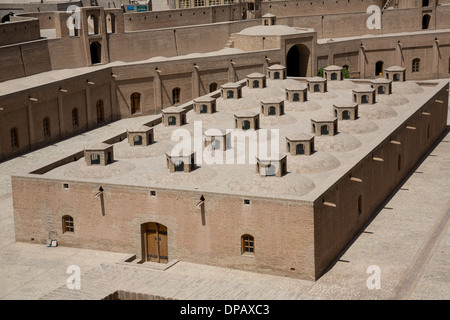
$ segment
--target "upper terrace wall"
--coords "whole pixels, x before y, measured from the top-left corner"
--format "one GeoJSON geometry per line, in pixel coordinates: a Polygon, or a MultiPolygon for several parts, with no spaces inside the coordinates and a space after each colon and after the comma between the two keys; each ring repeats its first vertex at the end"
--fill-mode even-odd
{"type": "Polygon", "coordinates": [[[48,50],[48,46],[46,40],[40,40],[40,35],[39,20],[35,19],[19,17],[12,17],[13,21],[6,23],[0,24],[0,82],[6,80],[13,79],[51,70],[50,56],[48,50]]]}
{"type": "Polygon", "coordinates": [[[0,3],[0,17],[2,17],[10,12],[17,14],[22,13],[36,13],[41,12],[62,11],[66,11],[67,7],[71,5],[83,6],[82,1],[68,1],[65,3],[43,3],[39,2],[33,3],[14,3],[13,4],[14,0],[10,0],[11,3],[0,3]]]}
{"type": "Polygon", "coordinates": [[[242,4],[234,4],[232,5],[206,7],[172,10],[150,12],[132,13],[128,13],[124,14],[124,25],[126,31],[146,30],[160,28],[168,28],[220,22],[224,22],[240,20],[242,19],[242,4]]]}
{"type": "MultiPolygon", "coordinates": [[[[395,33],[418,31],[422,30],[422,11],[416,8],[410,9],[387,10],[382,13],[381,18],[381,29],[368,29],[366,23],[371,14],[364,12],[302,16],[277,17],[277,23],[287,25],[294,27],[311,28],[315,30],[318,38],[335,38],[365,35],[371,35],[395,33]]],[[[443,29],[450,28],[450,6],[436,7],[436,13],[437,29],[443,29]]],[[[431,18],[429,29],[435,29],[434,14],[431,18]]]]}
{"type": "Polygon", "coordinates": [[[42,12],[24,13],[18,14],[11,18],[12,19],[17,19],[17,17],[25,17],[34,18],[39,20],[39,25],[40,29],[55,29],[55,18],[56,12],[52,11],[44,11],[46,12],[42,12]]]}
{"type": "Polygon", "coordinates": [[[312,15],[337,13],[360,12],[366,12],[367,8],[372,5],[376,5],[381,8],[385,5],[385,0],[338,0],[334,1],[324,0],[299,0],[295,1],[289,0],[287,1],[265,1],[261,3],[261,15],[269,13],[279,16],[312,15]]]}

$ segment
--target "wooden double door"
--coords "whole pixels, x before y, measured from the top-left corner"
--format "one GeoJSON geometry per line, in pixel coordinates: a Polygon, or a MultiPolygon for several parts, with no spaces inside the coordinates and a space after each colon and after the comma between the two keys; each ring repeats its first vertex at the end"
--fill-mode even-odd
{"type": "Polygon", "coordinates": [[[144,225],[144,231],[145,253],[146,261],[162,263],[168,263],[168,242],[167,227],[161,224],[151,222],[144,225]]]}

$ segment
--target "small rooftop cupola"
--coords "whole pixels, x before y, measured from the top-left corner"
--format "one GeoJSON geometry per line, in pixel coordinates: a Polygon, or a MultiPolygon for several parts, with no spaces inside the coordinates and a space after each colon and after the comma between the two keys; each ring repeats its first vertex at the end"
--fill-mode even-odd
{"type": "Polygon", "coordinates": [[[235,119],[235,129],[245,130],[254,129],[252,130],[257,130],[259,129],[260,121],[260,114],[254,112],[248,111],[246,112],[241,112],[234,115],[235,119]]]}
{"type": "Polygon", "coordinates": [[[254,73],[247,75],[247,85],[249,88],[256,89],[262,89],[266,87],[266,77],[264,74],[258,73],[254,73]]]}
{"type": "Polygon", "coordinates": [[[302,155],[311,155],[314,151],[314,137],[315,136],[303,133],[293,134],[286,136],[286,150],[291,156],[302,155]]]}
{"type": "Polygon", "coordinates": [[[293,85],[289,85],[289,86],[285,88],[286,98],[287,101],[292,102],[306,102],[307,100],[307,87],[303,86],[300,84],[298,84],[293,85]]]}
{"type": "Polygon", "coordinates": [[[168,168],[170,173],[179,172],[190,172],[196,169],[197,167],[195,160],[195,152],[188,152],[190,153],[179,155],[175,155],[167,154],[166,152],[166,156],[167,168],[168,168]]]}
{"type": "Polygon", "coordinates": [[[102,143],[97,143],[95,144],[87,145],[84,149],[84,155],[87,166],[91,166],[96,165],[105,166],[114,162],[113,145],[102,143]]]}
{"type": "Polygon", "coordinates": [[[284,114],[284,100],[282,99],[270,98],[271,99],[266,99],[261,101],[261,113],[265,116],[280,116],[284,114]]]}
{"type": "Polygon", "coordinates": [[[147,146],[153,143],[154,141],[153,128],[146,126],[139,126],[137,127],[131,128],[127,130],[127,132],[128,142],[130,146],[147,146]]]}
{"type": "Polygon", "coordinates": [[[162,123],[166,126],[181,126],[185,124],[186,124],[186,114],[188,110],[176,107],[168,107],[170,108],[163,109],[162,112],[162,123]]]}
{"type": "Polygon", "coordinates": [[[200,97],[193,100],[193,107],[196,114],[211,114],[216,112],[216,98],[213,98],[209,96],[202,96],[204,97],[200,97]]]}
{"type": "Polygon", "coordinates": [[[287,173],[287,155],[281,157],[273,159],[274,158],[260,158],[256,157],[256,171],[259,175],[263,177],[267,177],[272,176],[281,177],[287,173]]]}
{"type": "Polygon", "coordinates": [[[274,14],[268,13],[262,16],[262,25],[267,26],[271,26],[276,24],[276,16],[274,14]]]}
{"type": "Polygon", "coordinates": [[[383,78],[378,78],[371,81],[371,87],[375,89],[376,94],[383,95],[381,94],[388,95],[392,94],[392,80],[387,79],[383,78]]]}
{"type": "Polygon", "coordinates": [[[307,79],[307,87],[309,92],[312,93],[323,93],[327,92],[327,79],[320,77],[313,77],[307,79]]]}
{"type": "Polygon", "coordinates": [[[338,132],[338,122],[337,118],[329,116],[319,116],[321,117],[313,118],[311,120],[311,131],[317,136],[327,136],[325,135],[333,136],[337,134],[338,132]]]}
{"type": "Polygon", "coordinates": [[[204,148],[211,146],[212,151],[213,150],[218,150],[225,151],[230,148],[230,144],[231,140],[230,136],[231,132],[228,132],[228,133],[223,130],[217,129],[208,129],[204,132],[203,137],[203,144],[204,148]]]}
{"type": "Polygon", "coordinates": [[[275,65],[269,66],[268,69],[268,78],[271,80],[284,80],[286,77],[286,67],[282,65],[276,64],[275,65]]]}
{"type": "Polygon", "coordinates": [[[242,89],[240,84],[236,83],[227,83],[222,85],[221,86],[221,97],[224,99],[238,99],[242,97],[242,89]]]}
{"type": "Polygon", "coordinates": [[[356,120],[358,117],[358,104],[354,103],[335,103],[333,106],[333,113],[335,117],[339,120],[356,120]]]}
{"type": "Polygon", "coordinates": [[[373,105],[376,101],[376,96],[375,89],[370,87],[365,88],[353,89],[353,102],[360,105],[364,104],[368,104],[373,105]]]}
{"type": "Polygon", "coordinates": [[[405,76],[406,72],[406,68],[397,66],[393,66],[386,69],[385,68],[385,73],[386,79],[392,80],[394,82],[402,82],[406,81],[406,77],[405,76]]]}
{"type": "Polygon", "coordinates": [[[328,66],[323,69],[323,77],[328,81],[339,81],[343,80],[343,67],[338,66],[334,65],[330,65],[332,66],[328,66]]]}

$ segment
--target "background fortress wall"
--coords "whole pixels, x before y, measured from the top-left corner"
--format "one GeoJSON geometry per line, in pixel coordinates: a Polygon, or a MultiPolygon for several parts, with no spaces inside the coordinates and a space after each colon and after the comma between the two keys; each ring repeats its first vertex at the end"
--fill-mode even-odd
{"type": "Polygon", "coordinates": [[[169,261],[175,259],[280,275],[314,279],[313,220],[312,204],[293,201],[265,198],[192,191],[101,184],[104,190],[102,198],[93,197],[100,185],[99,183],[68,181],[57,181],[28,175],[24,177],[12,177],[12,185],[15,214],[15,233],[17,241],[40,243],[45,243],[50,233],[55,234],[60,245],[92,249],[136,253],[138,258],[142,257],[142,245],[141,226],[148,222],[156,222],[168,227],[168,247],[169,261]],[[257,255],[249,256],[241,254],[241,237],[244,233],[254,236],[257,255]],[[72,215],[75,225],[74,235],[61,234],[63,215],[72,215]],[[205,199],[204,209],[196,206],[202,194],[205,199]],[[69,183],[69,190],[63,190],[62,183],[69,183]],[[244,205],[244,198],[251,201],[250,205],[244,205]],[[150,190],[156,191],[156,196],[150,197],[150,190]],[[47,199],[51,193],[51,199],[47,199]]]}
{"type": "Polygon", "coordinates": [[[440,90],[381,143],[374,150],[315,201],[314,207],[315,247],[315,269],[316,275],[320,275],[359,231],[370,219],[379,207],[442,134],[446,129],[446,122],[448,110],[448,92],[449,84],[440,84],[440,90]],[[336,204],[336,208],[324,206],[323,201],[330,202],[336,204]],[[362,183],[350,181],[350,176],[361,179],[362,183]],[[401,142],[400,145],[390,143],[390,139],[401,142]],[[374,161],[373,157],[383,158],[383,162],[374,161]],[[357,204],[359,196],[361,196],[361,205],[357,204]],[[414,126],[415,130],[409,129],[405,126],[414,126]],[[425,115],[421,112],[427,112],[432,115],[425,115]],[[436,99],[444,102],[436,103],[436,99]]]}

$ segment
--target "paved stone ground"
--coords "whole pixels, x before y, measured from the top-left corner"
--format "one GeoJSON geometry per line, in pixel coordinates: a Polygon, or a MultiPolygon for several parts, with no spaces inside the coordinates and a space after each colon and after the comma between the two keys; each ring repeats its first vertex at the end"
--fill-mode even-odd
{"type": "MultiPolygon", "coordinates": [[[[0,164],[0,299],[100,299],[117,290],[144,293],[176,299],[378,299],[450,299],[450,231],[448,219],[450,214],[450,132],[446,134],[442,140],[423,161],[347,249],[339,259],[318,281],[314,282],[246,272],[190,263],[181,261],[164,271],[149,267],[120,263],[130,254],[87,250],[61,247],[51,248],[42,245],[15,243],[10,175],[26,170],[47,159],[49,153],[56,157],[82,145],[91,139],[107,138],[117,131],[122,131],[131,123],[129,119],[120,121],[0,164]],[[66,272],[69,265],[78,265],[81,271],[81,290],[68,290],[66,283],[70,275],[66,272]],[[374,264],[380,268],[380,289],[368,290],[367,283],[370,274],[366,270],[374,264]]],[[[143,124],[149,120],[141,118],[143,124]]],[[[450,116],[448,122],[450,130],[450,116]]]]}

